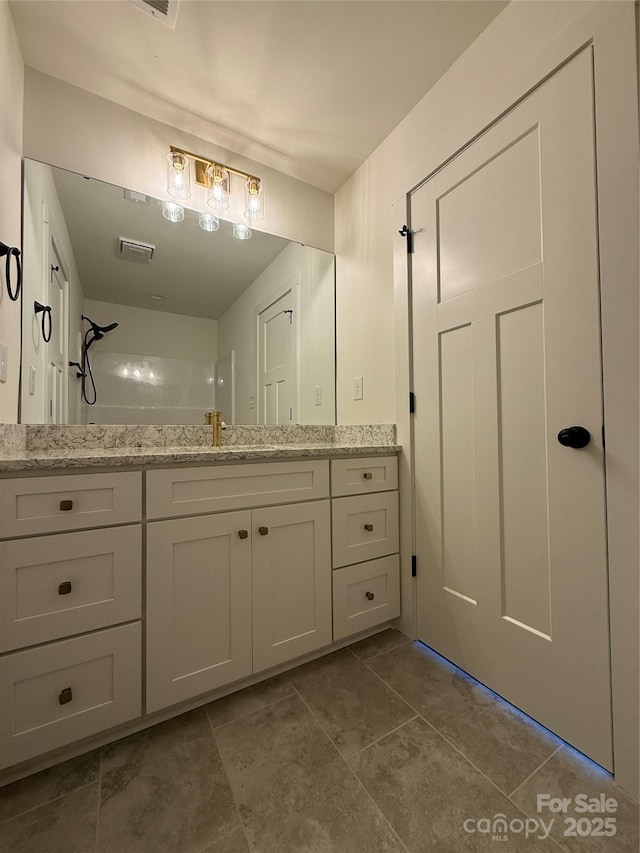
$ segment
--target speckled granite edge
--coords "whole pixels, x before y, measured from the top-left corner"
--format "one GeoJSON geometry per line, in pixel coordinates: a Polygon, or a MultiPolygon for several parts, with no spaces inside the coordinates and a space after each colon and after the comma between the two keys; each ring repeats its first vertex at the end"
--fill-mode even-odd
{"type": "MultiPolygon", "coordinates": [[[[211,447],[211,427],[203,425],[175,426],[147,425],[19,425],[26,435],[21,446],[8,446],[4,455],[11,456],[23,450],[33,453],[44,452],[128,448],[211,447]]],[[[395,425],[302,425],[280,426],[234,425],[226,428],[223,433],[223,447],[311,445],[395,445],[395,425]]]]}
{"type": "Polygon", "coordinates": [[[26,439],[27,429],[25,425],[19,424],[0,424],[0,458],[4,455],[13,455],[25,452],[27,448],[26,439]]]}
{"type": "Polygon", "coordinates": [[[97,467],[133,467],[175,464],[204,464],[216,462],[235,462],[267,459],[278,460],[313,458],[325,459],[346,456],[394,455],[401,451],[401,447],[396,445],[339,445],[330,444],[263,446],[217,448],[207,447],[135,448],[75,449],[71,455],[58,449],[53,451],[27,451],[13,457],[0,458],[0,472],[12,472],[32,470],[75,469],[85,469],[97,467]]]}

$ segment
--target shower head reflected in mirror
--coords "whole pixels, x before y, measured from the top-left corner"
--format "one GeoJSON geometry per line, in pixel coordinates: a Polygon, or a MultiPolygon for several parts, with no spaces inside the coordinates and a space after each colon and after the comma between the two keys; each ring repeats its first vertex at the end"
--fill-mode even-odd
{"type": "Polygon", "coordinates": [[[88,317],[81,314],[81,319],[89,323],[89,327],[85,332],[82,344],[81,361],[81,370],[78,375],[82,381],[81,394],[83,401],[89,405],[94,405],[97,400],[97,391],[94,380],[88,351],[93,343],[104,338],[105,334],[117,328],[119,324],[117,322],[113,322],[104,326],[100,326],[88,317]],[[86,393],[89,389],[89,395],[86,393]]]}

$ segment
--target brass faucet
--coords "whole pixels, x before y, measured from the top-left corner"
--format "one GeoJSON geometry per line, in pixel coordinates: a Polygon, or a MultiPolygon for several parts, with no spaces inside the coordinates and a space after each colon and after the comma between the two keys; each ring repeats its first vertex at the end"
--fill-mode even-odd
{"type": "Polygon", "coordinates": [[[221,419],[222,412],[219,410],[214,410],[205,412],[205,424],[212,426],[212,446],[216,447],[220,447],[222,443],[222,430],[227,426],[221,419]]]}

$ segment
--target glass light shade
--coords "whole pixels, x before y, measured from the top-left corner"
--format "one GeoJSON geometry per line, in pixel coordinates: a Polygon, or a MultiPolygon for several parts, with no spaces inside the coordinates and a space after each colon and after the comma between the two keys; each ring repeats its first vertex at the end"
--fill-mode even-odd
{"type": "Polygon", "coordinates": [[[164,218],[171,222],[180,222],[184,220],[184,208],[174,202],[162,201],[162,214],[164,218]]]}
{"type": "Polygon", "coordinates": [[[189,159],[183,154],[179,152],[170,152],[167,156],[167,190],[168,194],[175,198],[182,199],[187,199],[191,197],[190,180],[190,168],[189,159]]]}
{"type": "Polygon", "coordinates": [[[233,223],[233,236],[240,240],[245,240],[249,239],[253,235],[249,227],[243,223],[233,223]]]}
{"type": "Polygon", "coordinates": [[[228,171],[218,164],[212,163],[207,168],[205,173],[207,180],[207,204],[215,210],[222,211],[229,208],[230,181],[230,176],[228,171]]]}
{"type": "Polygon", "coordinates": [[[261,181],[254,178],[250,178],[246,181],[245,188],[245,203],[244,216],[250,221],[257,221],[264,218],[264,198],[261,181]]]}
{"type": "Polygon", "coordinates": [[[199,217],[199,225],[202,230],[209,232],[213,232],[218,230],[220,226],[219,219],[214,214],[208,213],[201,213],[199,217]]]}

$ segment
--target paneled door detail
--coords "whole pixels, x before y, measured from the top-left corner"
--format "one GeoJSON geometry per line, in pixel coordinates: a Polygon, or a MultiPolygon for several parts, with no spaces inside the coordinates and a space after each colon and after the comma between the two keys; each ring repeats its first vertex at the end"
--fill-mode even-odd
{"type": "Polygon", "coordinates": [[[331,606],[330,501],[324,500],[253,510],[253,669],[257,672],[328,645],[332,640],[331,606]]]}
{"type": "Polygon", "coordinates": [[[148,524],[147,559],[147,712],[153,712],[207,692],[251,674],[252,669],[251,624],[251,512],[243,511],[155,522],[148,524]]]}
{"type": "Polygon", "coordinates": [[[65,280],[62,264],[52,238],[50,244],[50,262],[48,289],[48,303],[51,308],[51,327],[50,342],[46,344],[47,362],[47,422],[53,424],[67,423],[68,419],[67,397],[68,393],[68,341],[67,337],[68,319],[68,284],[65,280]]]}
{"type": "Polygon", "coordinates": [[[257,314],[258,328],[259,424],[288,424],[297,422],[297,326],[296,301],[297,277],[293,275],[278,294],[259,307],[257,314]]]}
{"type": "Polygon", "coordinates": [[[612,764],[607,575],[592,62],[591,49],[586,49],[411,195],[414,381],[417,402],[415,418],[416,528],[419,638],[608,769],[612,764]],[[579,425],[591,434],[587,447],[571,447],[579,433],[561,431],[579,425]]]}

